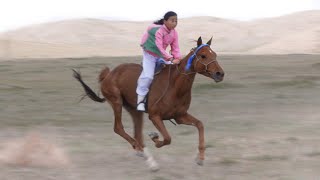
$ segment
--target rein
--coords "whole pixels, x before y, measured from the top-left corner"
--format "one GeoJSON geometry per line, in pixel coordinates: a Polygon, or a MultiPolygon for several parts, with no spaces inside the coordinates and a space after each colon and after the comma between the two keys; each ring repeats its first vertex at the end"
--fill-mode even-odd
{"type": "MultiPolygon", "coordinates": [[[[163,93],[158,99],[156,102],[151,105],[151,107],[156,104],[163,98],[166,93],[168,89],[170,84],[171,74],[171,66],[169,66],[168,81],[167,87],[166,88],[163,93]]],[[[169,120],[172,124],[176,125],[176,123],[174,123],[170,118],[169,120]]]]}
{"type": "Polygon", "coordinates": [[[163,98],[166,93],[168,89],[170,84],[171,74],[171,66],[169,66],[168,81],[167,85],[163,93],[162,94],[155,103],[152,104],[151,107],[156,104],[163,98]]]}

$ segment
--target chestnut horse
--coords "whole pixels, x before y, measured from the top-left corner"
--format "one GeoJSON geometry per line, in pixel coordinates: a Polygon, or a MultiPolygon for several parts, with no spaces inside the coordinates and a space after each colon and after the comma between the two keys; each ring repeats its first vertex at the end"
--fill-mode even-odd
{"type": "MultiPolygon", "coordinates": [[[[180,64],[174,65],[166,65],[159,74],[155,76],[149,92],[146,108],[148,112],[149,118],[162,136],[164,140],[160,140],[157,133],[150,133],[149,135],[154,142],[157,148],[170,144],[171,138],[162,120],[169,120],[174,119],[177,124],[183,124],[195,126],[198,130],[199,134],[199,144],[198,148],[199,152],[197,156],[197,163],[202,166],[205,155],[204,130],[203,123],[191,115],[187,112],[191,102],[191,91],[194,80],[197,73],[201,74],[210,78],[217,82],[223,81],[224,72],[218,63],[216,53],[210,48],[212,37],[206,44],[202,44],[202,40],[200,36],[197,41],[197,47],[191,49],[190,53],[181,60],[180,64]]],[[[150,165],[151,169],[156,170],[157,166],[151,155],[144,146],[143,137],[143,112],[137,111],[137,97],[136,90],[138,78],[142,70],[142,65],[130,63],[126,63],[118,66],[111,71],[107,67],[100,72],[99,79],[101,87],[101,91],[104,98],[101,98],[86,85],[83,81],[80,74],[74,70],[74,76],[82,85],[87,95],[93,100],[99,102],[103,102],[107,101],[112,107],[114,112],[114,132],[118,134],[129,142],[136,151],[148,159],[147,161],[152,161],[150,165]],[[132,117],[134,126],[134,138],[125,132],[122,122],[122,106],[126,109],[132,117]]]]}

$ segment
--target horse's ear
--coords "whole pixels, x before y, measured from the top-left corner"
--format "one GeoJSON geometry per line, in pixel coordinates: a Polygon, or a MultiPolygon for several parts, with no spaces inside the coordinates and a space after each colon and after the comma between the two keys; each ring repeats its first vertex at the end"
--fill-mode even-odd
{"type": "Polygon", "coordinates": [[[211,38],[207,43],[210,47],[211,45],[212,39],[214,37],[211,37],[211,38]]]}
{"type": "Polygon", "coordinates": [[[202,44],[202,40],[201,36],[200,36],[197,41],[197,46],[203,45],[202,44]]]}

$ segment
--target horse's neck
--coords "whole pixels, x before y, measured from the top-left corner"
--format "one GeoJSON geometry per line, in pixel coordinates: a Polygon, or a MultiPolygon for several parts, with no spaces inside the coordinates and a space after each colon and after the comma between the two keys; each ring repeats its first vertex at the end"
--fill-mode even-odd
{"type": "Polygon", "coordinates": [[[182,94],[185,93],[191,93],[191,89],[195,78],[196,73],[193,73],[193,67],[191,67],[190,72],[189,72],[185,70],[188,60],[188,59],[192,54],[193,53],[189,53],[187,56],[182,59],[179,65],[175,65],[178,67],[171,67],[174,68],[173,78],[172,78],[174,82],[174,86],[176,86],[177,92],[182,94]]]}

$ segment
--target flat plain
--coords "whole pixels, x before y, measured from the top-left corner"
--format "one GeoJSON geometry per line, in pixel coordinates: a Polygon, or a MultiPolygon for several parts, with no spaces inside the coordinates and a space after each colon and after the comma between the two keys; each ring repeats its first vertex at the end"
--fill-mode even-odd
{"type": "MultiPolygon", "coordinates": [[[[125,179],[136,180],[144,179],[159,180],[184,179],[188,180],[199,179],[207,180],[236,179],[254,180],[259,179],[316,179],[320,177],[320,55],[291,54],[293,55],[224,55],[217,58],[226,73],[224,81],[216,84],[211,80],[198,74],[193,86],[193,98],[189,112],[204,123],[206,143],[206,158],[204,166],[199,166],[194,163],[198,142],[198,133],[194,127],[174,125],[168,121],[165,124],[172,138],[171,145],[156,149],[146,133],[156,129],[145,115],[144,135],[146,144],[160,166],[160,171],[154,173],[149,171],[144,160],[136,156],[129,144],[113,132],[113,113],[109,104],[96,103],[87,98],[79,102],[83,93],[81,86],[72,76],[72,68],[80,70],[85,81],[98,92],[97,76],[104,66],[114,67],[122,63],[129,62],[140,63],[142,57],[108,57],[74,58],[44,60],[40,59],[30,59],[22,61],[11,61],[1,60],[0,67],[0,180],[68,179],[106,179],[121,180],[125,179]],[[15,162],[16,158],[11,162],[3,162],[4,150],[8,149],[7,143],[22,138],[34,133],[44,141],[58,147],[64,153],[67,163],[61,164],[56,160],[48,158],[45,166],[36,162],[26,163],[22,165],[15,162]]],[[[132,134],[132,122],[127,113],[123,111],[123,120],[126,131],[132,134]]],[[[35,150],[26,153],[36,156],[39,145],[35,150]]]]}

